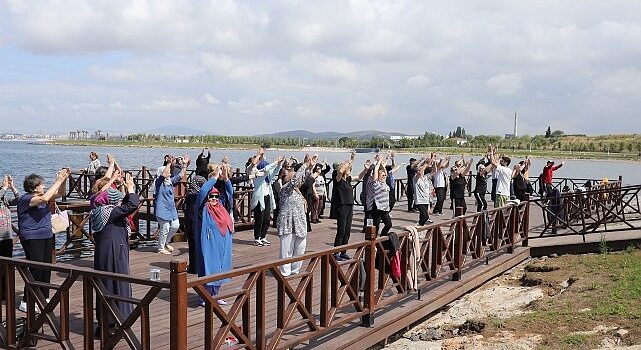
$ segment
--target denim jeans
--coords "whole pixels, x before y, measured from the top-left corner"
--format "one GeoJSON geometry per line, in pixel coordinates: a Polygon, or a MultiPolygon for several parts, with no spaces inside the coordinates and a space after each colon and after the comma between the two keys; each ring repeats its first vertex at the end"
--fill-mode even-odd
{"type": "Polygon", "coordinates": [[[169,220],[164,220],[160,218],[157,218],[160,231],[158,237],[158,249],[163,249],[168,242],[170,242],[173,236],[177,231],[179,227],[179,219],[169,220]]]}

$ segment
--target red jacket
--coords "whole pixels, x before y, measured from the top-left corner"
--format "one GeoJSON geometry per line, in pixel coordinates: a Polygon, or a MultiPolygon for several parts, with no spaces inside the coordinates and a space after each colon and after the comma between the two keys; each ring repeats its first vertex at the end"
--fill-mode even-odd
{"type": "Polygon", "coordinates": [[[552,184],[553,176],[553,172],[559,168],[561,167],[561,165],[555,166],[548,166],[546,165],[543,169],[543,183],[548,184],[552,184]]]}

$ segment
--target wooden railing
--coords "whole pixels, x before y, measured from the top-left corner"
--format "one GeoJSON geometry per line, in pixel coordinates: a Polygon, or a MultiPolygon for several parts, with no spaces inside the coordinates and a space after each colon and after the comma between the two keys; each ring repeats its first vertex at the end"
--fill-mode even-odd
{"type": "Polygon", "coordinates": [[[79,347],[90,350],[94,348],[94,310],[96,306],[96,297],[100,302],[101,318],[100,341],[100,349],[110,349],[123,342],[131,349],[151,349],[150,316],[150,305],[159,295],[161,291],[170,289],[170,283],[146,280],[124,275],[98,271],[91,269],[60,264],[48,264],[25,260],[0,257],[0,273],[6,287],[3,291],[6,315],[2,315],[6,322],[6,328],[0,327],[0,347],[7,349],[18,349],[33,345],[36,340],[59,344],[61,349],[72,349],[79,347]],[[25,336],[16,342],[16,270],[24,283],[26,292],[27,316],[25,336]],[[126,282],[146,290],[142,298],[126,298],[108,293],[103,283],[106,279],[121,282],[126,282]],[[37,282],[29,271],[34,268],[49,271],[63,277],[62,283],[58,284],[37,282]],[[83,338],[82,344],[74,344],[70,338],[70,322],[73,318],[83,318],[82,334],[83,338]],[[83,315],[71,315],[70,310],[70,294],[82,293],[83,315]],[[133,304],[133,312],[125,318],[117,306],[116,302],[133,304]],[[48,302],[40,288],[48,288],[54,293],[48,302]],[[140,327],[138,332],[133,327],[137,321],[140,327]],[[41,332],[45,325],[49,330],[46,334],[41,332]],[[108,332],[110,322],[113,326],[108,332]]]}
{"type": "MultiPolygon", "coordinates": [[[[448,221],[419,228],[421,236],[419,240],[417,291],[411,290],[406,272],[410,261],[410,233],[404,232],[398,233],[401,270],[401,277],[390,274],[389,237],[376,237],[375,229],[370,227],[363,241],[287,259],[236,269],[229,272],[176,283],[178,290],[194,290],[205,302],[204,319],[188,320],[185,309],[181,304],[172,305],[172,312],[180,313],[179,320],[185,325],[189,324],[202,325],[192,332],[204,335],[205,349],[219,348],[230,335],[239,340],[237,347],[252,349],[286,349],[339,328],[359,318],[364,326],[372,325],[375,311],[393,307],[394,303],[413,293],[419,293],[435,283],[458,283],[449,280],[459,280],[465,268],[474,261],[494,254],[511,253],[518,243],[527,245],[529,206],[524,202],[518,205],[511,205],[486,212],[456,217],[448,221]],[[212,297],[205,287],[208,283],[229,278],[242,281],[242,287],[228,291],[212,297]],[[280,268],[286,264],[302,264],[299,274],[284,276],[280,268]],[[347,251],[352,258],[346,261],[337,261],[335,254],[347,251]],[[217,302],[222,299],[233,300],[232,306],[223,308],[217,302]]],[[[178,327],[177,331],[184,333],[176,339],[187,339],[188,327],[178,327]]],[[[186,344],[176,344],[176,349],[186,349],[186,344]]],[[[172,278],[183,274],[185,270],[178,270],[172,278]]]]}
{"type": "Polygon", "coordinates": [[[636,230],[641,229],[641,207],[639,203],[639,192],[641,192],[641,185],[629,186],[622,186],[620,182],[614,181],[607,184],[595,185],[585,191],[574,191],[563,193],[557,200],[544,198],[530,201],[531,203],[540,209],[543,217],[543,225],[531,228],[534,234],[532,238],[543,238],[552,236],[575,235],[582,235],[585,243],[587,234],[619,231],[636,230]]]}
{"type": "Polygon", "coordinates": [[[417,249],[409,231],[398,232],[401,276],[391,274],[390,237],[377,237],[374,227],[368,228],[363,241],[294,257],[236,269],[226,273],[188,280],[185,262],[171,261],[169,282],[157,282],[60,264],[48,264],[18,259],[0,258],[0,272],[5,283],[7,327],[0,330],[0,347],[15,349],[28,345],[35,339],[57,344],[63,349],[82,348],[93,349],[94,296],[101,301],[101,348],[112,348],[123,345],[133,349],[148,349],[152,347],[150,312],[150,306],[163,290],[169,291],[170,333],[170,349],[187,350],[189,330],[204,343],[206,349],[220,348],[231,334],[240,341],[234,348],[263,349],[285,349],[330,332],[353,326],[354,320],[366,327],[373,324],[375,312],[394,308],[406,298],[419,295],[435,284],[457,283],[464,271],[478,260],[499,254],[509,254],[520,244],[527,245],[529,207],[526,202],[480,213],[459,216],[444,222],[418,228],[417,249]],[[27,288],[27,333],[19,342],[15,341],[16,270],[27,288]],[[70,338],[70,295],[81,291],[83,303],[82,345],[70,338]],[[106,279],[128,282],[139,292],[145,288],[142,298],[123,298],[107,293],[102,282],[106,279]],[[240,288],[225,290],[215,297],[209,295],[205,284],[228,278],[243,282],[240,288]],[[59,284],[36,282],[30,272],[30,268],[50,270],[63,279],[59,284]],[[188,319],[187,308],[188,295],[196,292],[205,302],[205,314],[195,313],[188,319]],[[301,263],[300,273],[289,276],[282,275],[281,265],[301,263]],[[126,319],[116,306],[115,301],[134,304],[134,312],[126,319]],[[407,272],[412,258],[417,264],[416,288],[412,288],[407,272]],[[38,287],[47,287],[55,292],[48,303],[38,287]],[[345,261],[336,260],[335,253],[346,251],[352,258],[345,261]],[[113,336],[107,330],[108,317],[116,322],[113,336]],[[223,307],[218,304],[219,299],[230,300],[231,304],[223,307]],[[48,332],[40,333],[45,324],[48,332]],[[43,312],[36,314],[36,306],[43,312]]]}

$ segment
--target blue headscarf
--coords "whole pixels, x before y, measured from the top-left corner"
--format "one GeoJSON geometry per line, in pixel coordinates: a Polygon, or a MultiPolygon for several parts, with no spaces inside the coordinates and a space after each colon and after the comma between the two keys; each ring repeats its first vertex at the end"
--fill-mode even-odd
{"type": "MultiPolygon", "coordinates": [[[[257,164],[256,168],[259,170],[261,170],[265,168],[265,167],[270,164],[265,160],[262,160],[257,164]]],[[[265,182],[268,184],[270,184],[270,180],[269,176],[266,176],[265,178],[265,182]]]]}

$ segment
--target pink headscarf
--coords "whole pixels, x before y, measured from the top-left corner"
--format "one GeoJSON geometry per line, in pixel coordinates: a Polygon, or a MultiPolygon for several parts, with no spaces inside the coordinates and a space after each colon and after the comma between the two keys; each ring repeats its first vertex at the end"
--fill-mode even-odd
{"type": "MultiPolygon", "coordinates": [[[[215,205],[214,205],[208,201],[207,210],[211,218],[217,225],[223,237],[225,236],[228,230],[233,233],[234,231],[234,225],[229,214],[223,205],[219,202],[215,205]]],[[[216,188],[212,188],[209,194],[219,194],[219,192],[216,188]]]]}

